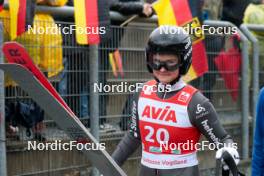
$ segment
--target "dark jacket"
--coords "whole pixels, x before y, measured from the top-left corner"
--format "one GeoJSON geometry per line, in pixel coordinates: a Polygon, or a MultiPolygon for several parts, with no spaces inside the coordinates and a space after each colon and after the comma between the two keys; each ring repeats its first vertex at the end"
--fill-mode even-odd
{"type": "Polygon", "coordinates": [[[243,22],[242,19],[243,21],[244,12],[246,8],[251,1],[252,0],[223,0],[223,5],[222,20],[229,21],[233,23],[238,26],[243,22]]]}
{"type": "Polygon", "coordinates": [[[115,11],[120,13],[124,15],[141,14],[142,14],[143,8],[143,3],[139,1],[135,0],[129,0],[131,1],[125,0],[109,0],[110,9],[111,11],[115,11]]]}

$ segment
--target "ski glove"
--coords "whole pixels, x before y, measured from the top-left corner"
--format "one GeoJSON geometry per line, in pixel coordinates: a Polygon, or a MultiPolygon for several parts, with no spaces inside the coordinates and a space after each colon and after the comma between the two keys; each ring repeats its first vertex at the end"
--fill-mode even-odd
{"type": "MultiPolygon", "coordinates": [[[[238,152],[235,148],[231,147],[224,147],[222,148],[217,150],[216,155],[216,159],[218,159],[222,158],[224,152],[228,152],[232,157],[236,165],[238,165],[239,161],[240,161],[239,157],[239,153],[238,152]]],[[[229,168],[226,164],[226,162],[225,164],[223,159],[220,161],[222,161],[224,170],[229,170],[229,168]]]]}

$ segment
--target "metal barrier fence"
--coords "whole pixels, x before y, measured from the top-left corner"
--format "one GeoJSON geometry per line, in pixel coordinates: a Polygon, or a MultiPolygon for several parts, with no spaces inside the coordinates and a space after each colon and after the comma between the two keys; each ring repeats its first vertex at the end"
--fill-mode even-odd
{"type": "Polygon", "coordinates": [[[261,52],[263,47],[263,37],[259,34],[263,33],[264,29],[264,25],[246,24],[242,24],[240,27],[241,31],[247,36],[251,43],[250,54],[252,56],[250,60],[251,62],[250,66],[252,78],[251,79],[251,97],[252,106],[251,109],[253,120],[252,124],[253,128],[253,135],[254,133],[254,126],[256,122],[256,112],[258,95],[260,88],[264,87],[263,79],[260,78],[263,77],[264,73],[263,57],[263,53],[261,52]]]}
{"type": "MultiPolygon", "coordinates": [[[[241,40],[241,46],[242,44],[241,51],[242,58],[241,73],[241,92],[241,98],[242,104],[241,102],[242,122],[242,157],[244,158],[248,158],[249,150],[249,96],[248,73],[248,67],[249,63],[248,54],[248,40],[242,32],[238,29],[237,30],[241,40]]],[[[208,21],[210,20],[204,22],[207,24],[211,26],[231,26],[235,27],[235,25],[229,22],[219,21],[220,22],[214,21],[208,21]]]]}
{"type": "MultiPolygon", "coordinates": [[[[91,126],[98,138],[104,139],[120,138],[128,127],[129,107],[132,92],[109,92],[95,93],[92,89],[95,83],[102,83],[102,86],[107,85],[118,85],[122,83],[133,84],[151,79],[151,75],[147,71],[145,61],[145,44],[150,33],[156,25],[155,23],[149,24],[137,22],[125,27],[111,26],[113,35],[112,41],[95,47],[81,46],[76,44],[74,35],[65,35],[55,37],[51,35],[46,36],[46,44],[40,43],[44,36],[38,35],[34,37],[30,36],[23,36],[18,39],[28,50],[31,55],[41,68],[72,109],[88,128],[91,126]],[[109,61],[109,53],[114,51],[118,48],[122,57],[124,73],[124,77],[114,77],[109,61]],[[96,121],[94,115],[99,114],[100,122],[96,121]],[[46,58],[38,53],[45,53],[46,58]],[[90,117],[95,121],[90,123],[90,117]],[[53,67],[56,65],[61,65],[61,67],[53,67]],[[95,126],[91,124],[98,124],[101,126],[95,126]],[[59,43],[54,43],[55,38],[59,43]]],[[[221,71],[228,76],[236,74],[240,77],[236,80],[241,84],[242,90],[238,89],[227,89],[225,81],[215,65],[215,60],[218,56],[220,52],[225,56],[231,58],[229,64],[234,65],[237,60],[237,53],[227,51],[235,45],[229,40],[231,36],[212,35],[206,34],[205,45],[207,50],[207,54],[209,66],[209,72],[202,77],[190,83],[199,88],[212,102],[215,106],[221,118],[231,115],[235,117],[240,117],[240,111],[242,111],[243,123],[243,157],[248,157],[248,147],[245,145],[248,140],[248,125],[247,127],[248,112],[246,107],[248,102],[247,86],[245,86],[248,79],[246,68],[248,64],[246,38],[242,36],[242,40],[237,42],[242,42],[242,71],[221,71]],[[238,98],[235,102],[231,96],[232,91],[238,93],[238,98]]],[[[7,149],[8,175],[36,175],[41,174],[56,175],[57,170],[66,170],[70,168],[81,169],[89,166],[89,162],[79,154],[75,154],[72,152],[30,152],[25,149],[26,141],[31,140],[37,136],[26,137],[24,128],[22,126],[16,136],[7,136],[7,149]],[[35,161],[34,157],[43,157],[39,164],[35,161]]],[[[31,103],[30,97],[17,86],[10,82],[6,88],[6,103],[16,102],[31,103]]],[[[67,141],[68,139],[65,135],[53,122],[49,117],[45,116],[45,122],[46,128],[40,132],[48,141],[53,141],[57,139],[67,141]]],[[[221,26],[230,26],[230,23],[214,22],[207,21],[206,24],[221,26]]],[[[40,20],[38,25],[52,25],[50,21],[40,20]]],[[[72,23],[56,21],[62,26],[70,25],[72,23]]],[[[7,35],[8,30],[4,29],[5,42],[8,40],[7,35]]],[[[240,118],[228,119],[241,121],[240,118]]],[[[7,24],[8,19],[2,19],[7,24]]]]}
{"type": "MultiPolygon", "coordinates": [[[[6,154],[6,140],[5,123],[5,117],[4,119],[5,113],[5,103],[4,86],[4,75],[3,71],[0,71],[0,101],[0,114],[1,118],[0,129],[0,175],[7,175],[6,154]]],[[[3,41],[3,26],[1,22],[0,23],[0,43],[2,47],[3,41]]],[[[2,52],[0,52],[0,63],[3,63],[3,59],[2,52]]]]}

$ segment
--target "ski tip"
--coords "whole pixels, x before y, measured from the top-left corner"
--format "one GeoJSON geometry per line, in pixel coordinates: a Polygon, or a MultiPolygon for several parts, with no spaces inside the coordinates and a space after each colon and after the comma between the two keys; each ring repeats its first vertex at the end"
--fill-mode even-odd
{"type": "Polygon", "coordinates": [[[15,41],[11,41],[3,43],[3,48],[2,46],[3,50],[7,50],[6,49],[15,47],[18,48],[19,47],[24,48],[23,45],[15,41]]]}
{"type": "Polygon", "coordinates": [[[10,52],[9,51],[13,49],[17,49],[22,48],[20,49],[24,48],[23,45],[19,44],[21,43],[10,41],[12,42],[5,42],[2,47],[2,50],[5,56],[7,56],[10,52]]]}

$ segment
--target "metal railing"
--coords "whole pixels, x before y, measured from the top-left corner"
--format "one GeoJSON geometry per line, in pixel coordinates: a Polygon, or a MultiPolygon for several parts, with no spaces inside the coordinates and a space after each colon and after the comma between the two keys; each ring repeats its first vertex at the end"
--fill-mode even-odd
{"type": "MultiPolygon", "coordinates": [[[[4,74],[2,70],[0,72],[0,120],[1,118],[0,125],[0,175],[6,176],[7,174],[7,170],[6,146],[6,138],[5,119],[5,103],[4,84],[4,74]]],[[[0,45],[2,46],[3,42],[3,25],[0,21],[0,45]]],[[[3,60],[2,52],[0,52],[0,63],[1,63],[5,62],[3,60]]],[[[0,46],[1,50],[2,50],[2,47],[1,48],[0,46]]]]}
{"type": "Polygon", "coordinates": [[[252,95],[252,100],[251,98],[252,106],[252,115],[253,119],[252,124],[252,134],[254,134],[254,129],[256,121],[256,117],[257,101],[260,88],[263,86],[263,81],[262,81],[260,86],[260,82],[261,76],[259,75],[264,73],[263,66],[264,65],[260,64],[260,57],[264,54],[260,53],[260,41],[264,40],[263,39],[259,39],[258,34],[255,32],[264,32],[264,25],[254,24],[242,24],[240,27],[241,31],[245,34],[250,41],[252,45],[251,46],[251,50],[250,54],[252,54],[252,63],[250,69],[252,69],[252,95]]]}
{"type": "MultiPolygon", "coordinates": [[[[249,115],[249,87],[248,83],[249,78],[248,77],[249,73],[248,68],[249,64],[248,53],[248,40],[246,36],[238,29],[237,30],[241,40],[242,48],[241,53],[242,51],[242,69],[241,73],[242,79],[241,87],[242,91],[241,95],[242,101],[241,105],[242,113],[242,157],[244,158],[248,158],[249,150],[249,119],[248,121],[249,115]]],[[[211,26],[231,26],[236,27],[235,25],[229,22],[223,21],[209,21],[209,20],[204,22],[204,24],[207,24],[211,26]]]]}

